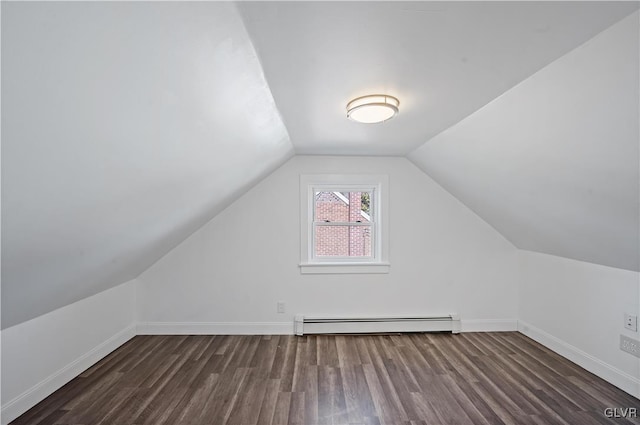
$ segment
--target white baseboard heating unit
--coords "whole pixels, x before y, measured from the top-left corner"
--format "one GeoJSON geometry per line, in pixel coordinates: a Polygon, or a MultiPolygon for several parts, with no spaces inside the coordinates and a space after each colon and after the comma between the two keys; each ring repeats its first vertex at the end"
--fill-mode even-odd
{"type": "Polygon", "coordinates": [[[295,315],[294,330],[295,335],[314,334],[336,334],[343,333],[347,334],[368,333],[422,332],[430,332],[449,331],[455,334],[459,333],[461,327],[459,315],[454,314],[439,316],[417,316],[395,317],[327,317],[295,315]]]}

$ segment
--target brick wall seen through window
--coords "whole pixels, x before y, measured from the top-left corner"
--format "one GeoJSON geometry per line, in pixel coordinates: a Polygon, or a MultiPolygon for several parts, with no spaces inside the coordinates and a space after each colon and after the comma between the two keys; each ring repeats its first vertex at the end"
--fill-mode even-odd
{"type": "Polygon", "coordinates": [[[339,192],[323,191],[315,192],[314,209],[314,219],[315,235],[314,246],[316,256],[359,257],[372,257],[372,234],[371,205],[372,197],[370,192],[339,192]]]}

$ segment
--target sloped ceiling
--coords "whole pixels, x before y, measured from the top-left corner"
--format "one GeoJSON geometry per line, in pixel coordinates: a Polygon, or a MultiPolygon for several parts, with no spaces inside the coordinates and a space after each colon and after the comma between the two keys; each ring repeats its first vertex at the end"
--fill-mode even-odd
{"type": "Polygon", "coordinates": [[[233,3],[119,2],[2,2],[2,325],[4,329],[133,278],[222,209],[250,185],[290,157],[294,153],[249,38],[233,3]]]}
{"type": "MultiPolygon", "coordinates": [[[[515,132],[499,118],[511,105],[502,106],[487,119],[505,134],[461,121],[523,80],[637,9],[636,2],[415,2],[229,3],[179,2],[2,2],[2,328],[11,326],[133,278],[294,153],[405,155],[413,151],[410,158],[520,247],[629,268],[632,245],[614,246],[614,254],[606,258],[601,253],[615,244],[598,246],[588,255],[576,255],[579,243],[567,242],[594,220],[599,236],[607,225],[615,234],[637,231],[630,219],[635,199],[629,196],[631,174],[627,161],[634,152],[627,141],[616,153],[595,148],[584,166],[571,168],[573,183],[598,195],[598,213],[585,212],[592,204],[568,204],[576,187],[562,185],[563,164],[575,161],[570,153],[584,133],[561,134],[537,144],[523,131],[515,132]],[[384,125],[362,126],[346,120],[344,106],[349,99],[369,92],[388,92],[401,98],[401,115],[384,125]],[[510,137],[517,138],[531,158],[552,156],[554,167],[525,167],[519,181],[529,187],[514,185],[521,163],[502,153],[510,137]],[[605,154],[606,164],[598,173],[613,173],[612,188],[592,183],[590,174],[600,166],[594,158],[605,154]],[[555,218],[572,205],[582,208],[569,215],[585,222],[581,228],[568,231],[555,218]],[[518,201],[524,191],[541,202],[518,201]],[[559,229],[566,247],[557,250],[559,229]],[[562,141],[568,146],[546,152],[562,141]],[[443,131],[457,123],[450,137],[443,131]],[[514,208],[500,208],[515,198],[514,208]],[[609,209],[601,203],[610,195],[609,209]]],[[[602,131],[600,140],[618,140],[629,131],[628,121],[614,119],[615,134],[602,131]]],[[[560,90],[572,85],[573,73],[551,80],[560,90]]],[[[629,99],[609,103],[629,114],[629,99]]],[[[522,114],[538,114],[550,105],[539,103],[522,114]]],[[[549,108],[559,116],[571,116],[571,109],[549,108]]],[[[535,119],[527,130],[536,133],[542,126],[535,119]]],[[[579,242],[601,243],[597,236],[579,242]]],[[[517,98],[531,95],[531,88],[517,98]]],[[[515,123],[520,116],[507,115],[515,123]]]]}
{"type": "Polygon", "coordinates": [[[297,153],[320,154],[404,155],[480,108],[532,74],[638,8],[636,3],[582,2],[395,2],[240,2],[239,7],[262,63],[264,71],[297,153]],[[362,125],[345,119],[347,102],[354,97],[380,92],[399,96],[401,113],[394,119],[381,125],[362,125]]]}
{"type": "Polygon", "coordinates": [[[639,210],[640,178],[639,87],[640,15],[636,12],[542,70],[456,125],[438,135],[411,154],[410,159],[520,248],[631,270],[639,270],[640,249],[639,210]]]}

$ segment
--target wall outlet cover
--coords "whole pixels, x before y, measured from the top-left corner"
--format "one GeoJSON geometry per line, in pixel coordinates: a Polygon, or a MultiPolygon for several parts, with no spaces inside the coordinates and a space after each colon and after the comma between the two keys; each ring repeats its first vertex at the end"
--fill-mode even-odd
{"type": "Polygon", "coordinates": [[[626,313],[625,312],[624,319],[624,327],[627,329],[638,332],[637,331],[637,316],[626,313]]]}
{"type": "Polygon", "coordinates": [[[640,341],[633,339],[623,335],[620,335],[620,349],[623,351],[633,355],[640,358],[640,341]]]}

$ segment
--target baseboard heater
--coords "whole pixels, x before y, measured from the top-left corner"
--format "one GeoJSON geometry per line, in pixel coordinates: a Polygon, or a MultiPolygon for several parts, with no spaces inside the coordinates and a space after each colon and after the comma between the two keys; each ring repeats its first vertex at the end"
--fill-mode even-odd
{"type": "Polygon", "coordinates": [[[313,334],[333,334],[384,333],[407,332],[431,332],[448,331],[455,333],[460,333],[460,317],[456,314],[439,316],[417,316],[395,317],[324,317],[299,315],[295,315],[294,331],[296,335],[313,334]]]}

